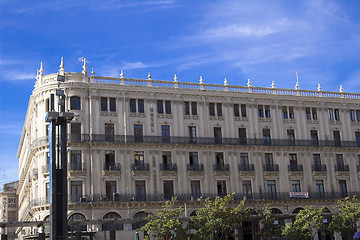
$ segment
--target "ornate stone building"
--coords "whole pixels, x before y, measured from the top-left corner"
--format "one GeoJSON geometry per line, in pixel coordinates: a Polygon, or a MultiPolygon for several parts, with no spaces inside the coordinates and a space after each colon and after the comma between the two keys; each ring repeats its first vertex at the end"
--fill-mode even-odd
{"type": "MultiPolygon", "coordinates": [[[[360,94],[322,91],[319,85],[318,91],[287,89],[255,87],[249,81],[247,86],[236,86],[228,85],[206,84],[200,77],[200,83],[179,82],[175,75],[174,81],[154,81],[149,74],[148,79],[125,78],[123,73],[117,78],[96,76],[94,72],[88,73],[85,60],[82,73],[65,72],[63,62],[58,73],[67,79],[60,86],[66,93],[66,109],[74,113],[75,117],[69,125],[68,152],[68,173],[69,219],[99,220],[110,218],[132,219],[145,217],[144,209],[153,212],[166,200],[176,196],[181,204],[186,204],[186,217],[199,207],[194,200],[198,197],[223,195],[233,192],[236,200],[247,197],[247,206],[256,210],[269,203],[279,216],[291,216],[307,205],[326,206],[330,213],[337,211],[333,207],[340,198],[355,194],[359,196],[360,182],[360,94]]],[[[24,221],[48,219],[49,207],[47,200],[49,193],[49,175],[47,127],[45,120],[51,96],[58,87],[57,73],[45,75],[41,66],[29,103],[18,153],[20,174],[19,197],[19,220],[24,221]]],[[[99,224],[91,224],[81,228],[89,238],[104,239],[110,227],[99,224]]],[[[240,239],[257,239],[256,232],[259,228],[256,221],[247,221],[239,232],[240,239]]],[[[123,224],[115,225],[117,236],[132,236],[137,224],[123,224]]],[[[20,238],[36,234],[37,228],[25,227],[18,230],[20,238]]]]}

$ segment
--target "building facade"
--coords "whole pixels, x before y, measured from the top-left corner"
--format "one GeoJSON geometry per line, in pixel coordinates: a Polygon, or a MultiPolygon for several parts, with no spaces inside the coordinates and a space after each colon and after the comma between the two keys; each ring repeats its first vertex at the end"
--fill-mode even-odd
{"type": "MultiPolygon", "coordinates": [[[[12,223],[17,222],[17,214],[18,216],[17,207],[18,205],[17,194],[16,194],[19,182],[20,181],[13,181],[15,182],[10,182],[3,184],[3,190],[0,194],[0,222],[10,222],[12,223]]],[[[11,227],[9,228],[4,230],[8,237],[7,239],[12,240],[16,238],[17,237],[15,234],[16,229],[15,227],[11,227]]]]}
{"type": "MultiPolygon", "coordinates": [[[[174,81],[151,80],[150,73],[148,79],[127,79],[123,74],[118,78],[95,76],[94,71],[88,73],[85,61],[82,73],[65,72],[63,62],[58,74],[65,76],[65,82],[60,84],[66,95],[66,109],[76,115],[69,125],[68,146],[68,192],[69,200],[68,215],[70,220],[89,219],[97,220],[113,218],[129,219],[146,217],[144,209],[155,213],[165,200],[177,197],[180,203],[186,205],[185,215],[189,216],[199,207],[195,201],[197,197],[221,196],[234,192],[236,201],[247,197],[247,207],[260,210],[268,202],[277,214],[290,215],[309,205],[326,206],[329,212],[335,213],[334,205],[345,196],[359,195],[360,183],[360,94],[339,92],[314,91],[272,88],[253,87],[249,81],[247,86],[231,86],[225,81],[224,85],[205,84],[201,78],[199,83],[179,82],[175,75],[174,81]]],[[[41,67],[30,99],[18,152],[20,185],[17,192],[19,196],[19,221],[41,221],[49,218],[49,167],[48,128],[45,118],[51,104],[51,95],[58,89],[57,73],[46,75],[41,67]]],[[[82,228],[89,238],[104,239],[108,236],[109,225],[91,224],[82,228]]],[[[256,233],[260,226],[253,220],[244,224],[238,239],[258,239],[256,233]]],[[[115,226],[117,236],[132,236],[138,224],[123,223],[115,226]]],[[[20,238],[36,234],[38,228],[24,227],[18,231],[20,238]]]]}

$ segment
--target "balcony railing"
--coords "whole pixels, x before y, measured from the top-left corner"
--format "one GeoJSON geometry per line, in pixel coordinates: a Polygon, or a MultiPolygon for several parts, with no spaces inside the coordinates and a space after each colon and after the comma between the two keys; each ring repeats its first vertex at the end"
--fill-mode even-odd
{"type": "Polygon", "coordinates": [[[291,172],[303,172],[303,165],[299,164],[289,164],[288,166],[288,170],[291,172]]]}
{"type": "MultiPolygon", "coordinates": [[[[246,139],[234,138],[225,138],[203,137],[192,137],[170,136],[165,138],[161,136],[145,136],[123,135],[87,134],[74,135],[70,134],[68,140],[70,143],[85,142],[103,142],[136,144],[141,143],[166,144],[183,144],[206,145],[239,145],[262,146],[280,146],[284,147],[288,146],[307,147],[339,147],[339,144],[334,142],[333,140],[319,140],[315,142],[312,140],[302,140],[280,139],[271,139],[271,141],[266,140],[265,142],[263,138],[250,138],[246,139]]],[[[358,148],[359,144],[355,141],[341,141],[341,147],[358,148]]]]}
{"type": "Polygon", "coordinates": [[[86,170],[86,166],[85,162],[76,162],[74,163],[69,163],[68,168],[69,166],[69,171],[84,171],[86,170]]]}
{"type": "Polygon", "coordinates": [[[229,165],[230,164],[214,164],[213,166],[213,170],[216,171],[228,171],[230,170],[229,165]]]}
{"type": "Polygon", "coordinates": [[[204,168],[203,164],[187,164],[187,171],[196,171],[200,172],[204,171],[204,168]]]}
{"type": "Polygon", "coordinates": [[[177,171],[177,164],[175,163],[171,163],[173,164],[160,164],[160,171],[177,171]]]}
{"type": "Polygon", "coordinates": [[[112,164],[104,163],[103,168],[104,171],[120,171],[121,169],[120,163],[116,163],[112,164]]]}
{"type": "Polygon", "coordinates": [[[270,171],[275,172],[279,171],[279,165],[277,164],[264,164],[264,171],[270,171]]]}
{"type": "Polygon", "coordinates": [[[312,171],[319,172],[326,172],[327,170],[327,169],[326,165],[322,165],[318,164],[317,165],[313,165],[312,167],[312,171]]]}
{"type": "MultiPolygon", "coordinates": [[[[70,197],[69,202],[81,202],[85,203],[102,202],[156,202],[165,201],[169,198],[163,194],[146,194],[142,195],[130,194],[115,193],[107,195],[105,194],[83,195],[85,196],[70,197]]],[[[257,193],[246,194],[244,193],[235,193],[233,197],[235,201],[236,200],[242,200],[244,197],[248,200],[280,200],[282,201],[287,200],[289,201],[299,199],[299,198],[290,196],[290,192],[259,192],[257,193]]],[[[308,192],[308,198],[300,198],[306,201],[313,199],[331,199],[335,200],[354,196],[360,197],[360,192],[308,192]]],[[[182,202],[193,201],[198,199],[196,198],[202,198],[204,199],[208,197],[214,200],[219,194],[209,193],[202,193],[195,196],[190,193],[179,193],[173,195],[174,199],[176,197],[178,201],[182,202]]]]}
{"type": "Polygon", "coordinates": [[[254,166],[254,164],[239,164],[239,171],[255,171],[254,166]]]}
{"type": "Polygon", "coordinates": [[[131,170],[134,171],[149,171],[149,163],[144,163],[142,164],[132,164],[131,166],[131,170]]]}
{"type": "Polygon", "coordinates": [[[338,172],[349,172],[349,165],[343,165],[339,164],[341,165],[335,165],[335,171],[338,172]]]}

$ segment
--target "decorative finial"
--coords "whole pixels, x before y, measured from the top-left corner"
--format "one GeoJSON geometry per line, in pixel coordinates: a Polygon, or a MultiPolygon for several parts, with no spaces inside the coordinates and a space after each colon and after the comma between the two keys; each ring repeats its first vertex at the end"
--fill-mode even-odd
{"type": "Polygon", "coordinates": [[[150,71],[148,75],[148,80],[151,80],[152,76],[151,77],[150,71]]]}
{"type": "Polygon", "coordinates": [[[320,91],[322,90],[322,86],[321,88],[320,84],[319,82],[317,90],[320,91]]]}
{"type": "Polygon", "coordinates": [[[200,77],[200,81],[199,79],[200,84],[203,84],[203,79],[201,75],[200,77]]]}
{"type": "Polygon", "coordinates": [[[273,80],[271,86],[273,88],[275,88],[275,84],[273,80]]]}
{"type": "Polygon", "coordinates": [[[296,81],[295,90],[299,90],[299,83],[297,82],[296,81]]]}
{"type": "Polygon", "coordinates": [[[94,76],[95,74],[94,68],[92,68],[91,75],[94,76]]]}
{"type": "Polygon", "coordinates": [[[120,78],[124,78],[124,74],[122,69],[121,71],[120,76],[120,78]]]}
{"type": "Polygon", "coordinates": [[[176,75],[175,73],[174,75],[174,82],[179,82],[177,81],[178,79],[176,75]]]}
{"type": "Polygon", "coordinates": [[[248,80],[247,85],[249,87],[251,87],[251,83],[249,78],[248,80]]]}
{"type": "Polygon", "coordinates": [[[225,77],[224,84],[226,87],[228,84],[227,79],[225,77]]]}
{"type": "Polygon", "coordinates": [[[44,71],[43,66],[43,62],[41,62],[41,64],[39,72],[42,77],[44,74],[43,75],[44,71]]]}
{"type": "Polygon", "coordinates": [[[86,62],[87,64],[86,58],[83,58],[83,72],[87,70],[87,67],[88,69],[86,62]]]}
{"type": "Polygon", "coordinates": [[[341,84],[340,86],[340,90],[339,88],[340,93],[343,93],[343,88],[341,84]]]}

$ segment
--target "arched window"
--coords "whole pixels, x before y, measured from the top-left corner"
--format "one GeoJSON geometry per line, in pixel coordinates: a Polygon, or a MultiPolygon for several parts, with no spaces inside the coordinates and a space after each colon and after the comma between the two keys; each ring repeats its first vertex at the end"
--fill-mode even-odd
{"type": "MultiPolygon", "coordinates": [[[[68,229],[68,231],[73,232],[83,231],[87,231],[87,225],[73,225],[73,226],[69,224],[68,229]]],[[[79,213],[74,213],[76,214],[72,214],[68,219],[69,222],[74,221],[81,221],[86,220],[85,216],[83,214],[79,213]]]]}
{"type": "Polygon", "coordinates": [[[303,210],[303,208],[299,207],[295,209],[294,209],[292,213],[293,214],[298,214],[300,210],[303,210]]]}
{"type": "Polygon", "coordinates": [[[76,96],[72,96],[71,98],[70,96],[70,110],[81,110],[81,101],[80,97],[76,96]]]}
{"type": "Polygon", "coordinates": [[[132,230],[135,230],[140,228],[145,225],[145,219],[148,215],[148,214],[142,211],[143,212],[139,212],[137,213],[132,217],[135,219],[144,219],[144,221],[136,223],[133,223],[132,226],[132,230]]]}
{"type": "MultiPolygon", "coordinates": [[[[123,230],[123,224],[106,224],[102,225],[102,227],[103,232],[104,231],[109,230],[123,230]]],[[[118,214],[114,212],[110,212],[106,214],[103,218],[104,219],[109,219],[113,220],[117,219],[121,219],[121,216],[118,214]]]]}

